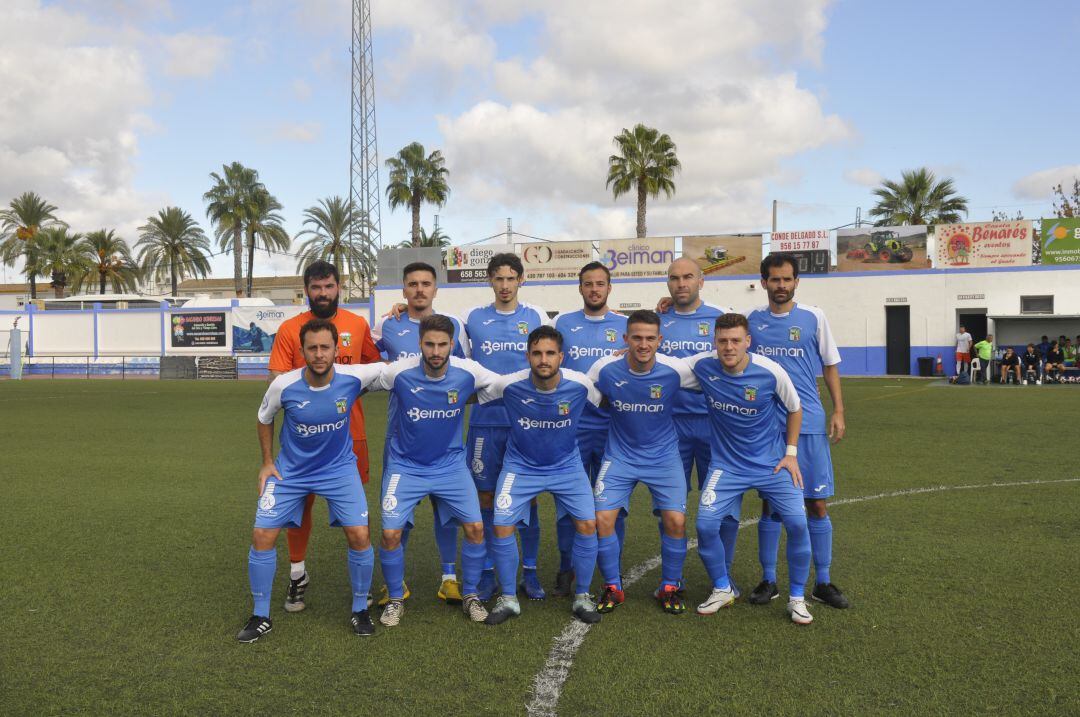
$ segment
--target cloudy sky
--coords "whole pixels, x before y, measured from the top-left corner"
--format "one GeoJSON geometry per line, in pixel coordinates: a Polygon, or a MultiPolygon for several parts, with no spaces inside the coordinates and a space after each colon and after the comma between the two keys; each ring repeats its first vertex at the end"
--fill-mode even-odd
{"type": "MultiPolygon", "coordinates": [[[[634,198],[613,199],[604,185],[612,135],[640,121],[671,134],[683,165],[674,199],[651,202],[649,234],[671,235],[768,229],[772,199],[780,199],[780,229],[839,227],[873,205],[870,190],[880,179],[923,164],[953,178],[972,206],[971,220],[988,219],[995,208],[1033,218],[1050,210],[1050,185],[1080,175],[1075,136],[1080,107],[1073,85],[1080,7],[1072,3],[980,1],[884,3],[843,0],[686,0],[668,7],[653,0],[372,0],[380,158],[415,140],[446,155],[452,194],[442,209],[425,208],[421,219],[429,229],[436,210],[442,227],[458,244],[495,234],[511,216],[517,231],[550,239],[633,236],[634,198]]],[[[253,168],[284,205],[289,232],[299,232],[302,211],[320,198],[348,192],[350,0],[212,2],[169,0],[3,0],[0,17],[0,204],[28,189],[44,195],[77,231],[114,226],[133,244],[137,226],[163,206],[178,204],[203,222],[209,173],[236,159],[253,168]]],[[[410,218],[382,206],[384,242],[406,239],[410,218]]],[[[293,259],[261,255],[256,273],[292,273],[293,259]]],[[[230,260],[214,258],[216,276],[231,276],[230,260]]]]}

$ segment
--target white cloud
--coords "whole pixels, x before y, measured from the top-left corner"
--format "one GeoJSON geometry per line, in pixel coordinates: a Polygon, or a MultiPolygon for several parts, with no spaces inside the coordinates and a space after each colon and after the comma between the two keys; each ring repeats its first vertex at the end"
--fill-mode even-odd
{"type": "Polygon", "coordinates": [[[311,143],[317,141],[321,135],[322,131],[322,125],[316,122],[296,123],[285,122],[279,124],[274,130],[273,135],[275,139],[282,141],[304,143],[311,143]]]}
{"type": "Polygon", "coordinates": [[[226,62],[232,42],[227,38],[219,35],[184,32],[162,38],[161,42],[166,54],[164,69],[166,75],[174,77],[209,77],[226,62]]]}
{"type": "Polygon", "coordinates": [[[1013,193],[1019,199],[1048,200],[1052,195],[1052,188],[1060,184],[1068,191],[1072,186],[1074,181],[1080,178],[1080,165],[1066,165],[1043,170],[1032,173],[1015,182],[1012,189],[1013,193]]]}
{"type": "Polygon", "coordinates": [[[868,168],[855,168],[844,171],[843,178],[850,183],[866,187],[875,187],[879,185],[883,179],[883,176],[875,170],[868,168]]]}

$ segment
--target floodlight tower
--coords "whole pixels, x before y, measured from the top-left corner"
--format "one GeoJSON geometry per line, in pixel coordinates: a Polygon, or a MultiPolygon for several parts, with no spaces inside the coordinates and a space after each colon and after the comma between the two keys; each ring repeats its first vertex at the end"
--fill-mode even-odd
{"type": "MultiPolygon", "coordinates": [[[[381,235],[380,199],[374,88],[374,72],[370,0],[352,0],[351,74],[352,79],[351,102],[350,181],[350,197],[354,210],[367,219],[367,249],[373,251],[382,247],[381,235]]],[[[350,280],[355,284],[355,271],[365,271],[366,267],[350,267],[350,280]]],[[[349,243],[351,248],[354,240],[352,225],[350,225],[349,243]]],[[[355,238],[364,241],[363,236],[355,238]]]]}

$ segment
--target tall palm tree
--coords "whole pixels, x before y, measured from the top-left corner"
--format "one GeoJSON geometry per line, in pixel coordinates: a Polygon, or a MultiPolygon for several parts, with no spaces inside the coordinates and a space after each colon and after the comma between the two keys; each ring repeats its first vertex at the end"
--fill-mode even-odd
{"type": "Polygon", "coordinates": [[[877,198],[877,204],[869,210],[869,215],[876,218],[875,224],[879,226],[945,224],[961,222],[961,213],[968,213],[967,199],[956,194],[952,178],[938,180],[932,171],[926,168],[903,171],[901,182],[886,180],[873,193],[877,198]]]}
{"type": "Polygon", "coordinates": [[[55,298],[64,298],[66,287],[91,271],[90,263],[81,246],[83,235],[76,233],[69,234],[67,226],[54,226],[39,231],[36,241],[39,258],[36,264],[42,273],[46,273],[50,276],[55,298]]]}
{"type": "Polygon", "coordinates": [[[136,244],[138,259],[144,273],[154,275],[157,281],[162,281],[166,275],[170,278],[172,295],[176,296],[178,280],[189,277],[199,278],[209,275],[210,269],[207,255],[210,249],[208,238],[189,213],[177,207],[168,207],[159,211],[158,215],[149,217],[146,224],[139,228],[140,238],[136,244]]]}
{"type": "Polygon", "coordinates": [[[243,231],[249,216],[253,194],[263,185],[259,184],[257,171],[234,161],[228,165],[223,165],[221,174],[213,172],[209,175],[215,184],[202,197],[207,203],[206,215],[214,225],[220,242],[225,237],[230,237],[232,241],[226,241],[221,247],[233,255],[234,271],[234,289],[237,296],[243,296],[243,254],[244,248],[243,231]]]}
{"type": "Polygon", "coordinates": [[[361,212],[355,210],[351,200],[346,200],[339,196],[319,200],[319,204],[304,210],[303,230],[296,235],[297,240],[305,236],[310,237],[299,246],[297,272],[301,274],[307,266],[317,260],[331,261],[339,270],[346,268],[351,277],[360,277],[364,296],[374,276],[375,268],[375,253],[369,238],[367,217],[361,212]],[[350,243],[350,228],[352,239],[350,243]]]}
{"type": "Polygon", "coordinates": [[[624,128],[613,140],[620,153],[609,156],[609,169],[606,186],[613,190],[614,199],[636,188],[637,198],[636,230],[638,239],[646,236],[646,207],[647,197],[657,197],[662,190],[668,199],[675,193],[675,185],[673,179],[675,172],[682,168],[676,154],[676,146],[669,135],[639,123],[631,130],[624,128]]]}
{"type": "Polygon", "coordinates": [[[39,231],[47,227],[63,225],[56,215],[58,209],[33,192],[25,192],[11,201],[7,209],[0,211],[0,258],[6,265],[13,266],[21,256],[24,260],[24,274],[28,277],[31,299],[36,298],[36,280],[38,273],[31,260],[35,254],[33,247],[39,231]]]}
{"type": "Polygon", "coordinates": [[[290,237],[283,225],[283,217],[278,212],[282,207],[279,201],[267,191],[263,185],[258,184],[252,192],[247,206],[245,227],[247,256],[247,271],[246,296],[253,296],[253,269],[255,252],[260,244],[269,254],[273,251],[287,251],[291,243],[290,237]]]}
{"type": "Polygon", "coordinates": [[[420,208],[423,201],[442,206],[446,201],[450,190],[447,181],[448,170],[445,166],[445,161],[440,151],[436,150],[427,155],[422,144],[413,142],[399,151],[397,155],[386,160],[386,166],[390,169],[388,186],[386,192],[391,210],[400,206],[409,206],[412,216],[412,246],[420,246],[421,233],[420,222],[420,208]]]}
{"type": "Polygon", "coordinates": [[[115,293],[134,292],[138,286],[139,270],[132,256],[128,244],[111,229],[102,229],[87,234],[79,247],[91,269],[76,281],[76,288],[81,291],[83,286],[97,284],[100,294],[106,294],[106,284],[110,284],[115,293]]]}

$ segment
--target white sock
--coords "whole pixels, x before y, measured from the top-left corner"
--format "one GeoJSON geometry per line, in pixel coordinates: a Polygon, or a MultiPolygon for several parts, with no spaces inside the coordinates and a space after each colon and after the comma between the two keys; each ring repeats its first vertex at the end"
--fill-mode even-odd
{"type": "Polygon", "coordinates": [[[456,574],[445,574],[445,572],[442,576],[441,580],[444,581],[451,580],[455,580],[456,582],[456,574]]]}
{"type": "Polygon", "coordinates": [[[956,374],[960,374],[962,366],[962,362],[957,360],[956,365],[956,374]]]}
{"type": "Polygon", "coordinates": [[[299,562],[292,562],[290,565],[290,579],[295,580],[300,579],[306,572],[305,561],[301,561],[299,562]]]}

